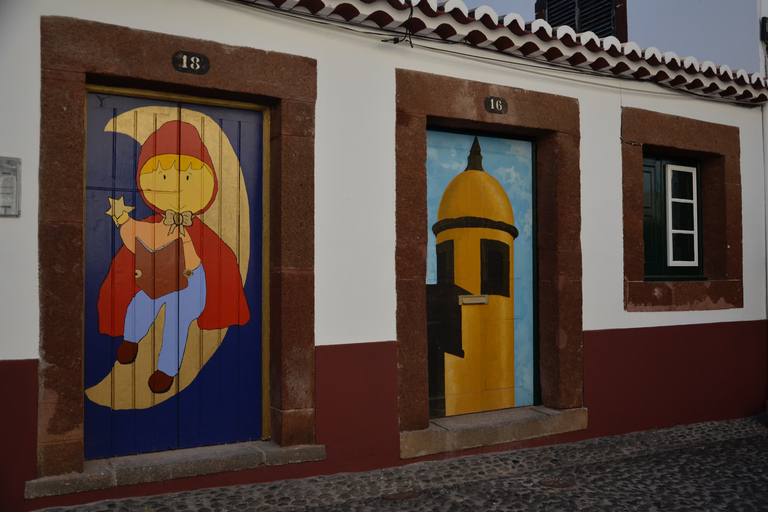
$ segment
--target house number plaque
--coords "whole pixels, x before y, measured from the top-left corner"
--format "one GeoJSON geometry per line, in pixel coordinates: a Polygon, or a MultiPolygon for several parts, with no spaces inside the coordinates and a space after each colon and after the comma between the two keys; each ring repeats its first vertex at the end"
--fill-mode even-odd
{"type": "Polygon", "coordinates": [[[179,51],[174,54],[172,58],[172,64],[175,70],[184,73],[203,75],[207,73],[210,69],[210,62],[207,56],[201,54],[183,51],[179,51]]]}
{"type": "Polygon", "coordinates": [[[489,113],[498,114],[506,114],[508,111],[508,104],[506,100],[502,98],[498,97],[487,97],[484,102],[485,108],[489,113]]]}

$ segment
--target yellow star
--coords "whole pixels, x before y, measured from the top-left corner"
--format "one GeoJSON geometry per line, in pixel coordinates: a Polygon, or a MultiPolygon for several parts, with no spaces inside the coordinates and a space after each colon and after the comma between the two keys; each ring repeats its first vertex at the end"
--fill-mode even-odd
{"type": "Polygon", "coordinates": [[[125,222],[128,218],[122,219],[122,216],[128,217],[128,213],[134,210],[136,208],[124,204],[124,196],[122,196],[118,199],[108,198],[111,207],[104,213],[111,216],[117,226],[125,222]]]}

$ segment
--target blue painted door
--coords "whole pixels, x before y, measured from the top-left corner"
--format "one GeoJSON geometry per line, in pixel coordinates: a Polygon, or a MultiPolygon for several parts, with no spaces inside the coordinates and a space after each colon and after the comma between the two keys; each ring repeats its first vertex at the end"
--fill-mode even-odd
{"type": "Polygon", "coordinates": [[[260,111],[90,93],[87,99],[85,335],[85,458],[90,459],[261,439],[262,435],[262,182],[264,113],[260,111]]]}

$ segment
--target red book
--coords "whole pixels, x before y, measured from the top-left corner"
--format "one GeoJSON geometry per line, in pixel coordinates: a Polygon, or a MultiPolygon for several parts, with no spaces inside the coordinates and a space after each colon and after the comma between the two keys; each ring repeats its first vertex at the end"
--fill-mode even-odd
{"type": "Polygon", "coordinates": [[[172,292],[185,289],[188,285],[188,281],[184,273],[186,269],[183,249],[177,239],[153,251],[148,248],[140,239],[136,238],[135,250],[136,284],[141,289],[153,300],[172,292]]]}

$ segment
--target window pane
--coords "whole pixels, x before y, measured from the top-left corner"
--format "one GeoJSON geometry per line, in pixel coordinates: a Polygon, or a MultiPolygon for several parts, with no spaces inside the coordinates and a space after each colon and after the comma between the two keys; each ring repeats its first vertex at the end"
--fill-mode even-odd
{"type": "Polygon", "coordinates": [[[671,183],[672,185],[671,197],[683,199],[693,199],[693,174],[689,172],[672,171],[671,183]]]}
{"type": "Polygon", "coordinates": [[[694,205],[691,203],[682,203],[672,202],[672,228],[676,230],[694,230],[694,205]]]}
{"type": "Polygon", "coordinates": [[[695,240],[693,234],[673,234],[673,261],[694,261],[694,246],[695,240]]]}

